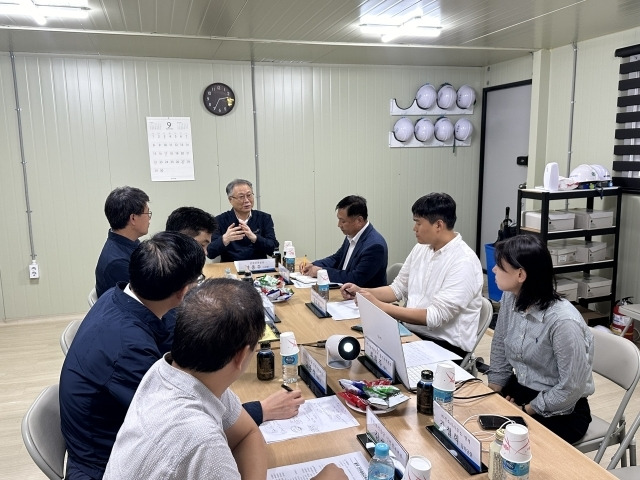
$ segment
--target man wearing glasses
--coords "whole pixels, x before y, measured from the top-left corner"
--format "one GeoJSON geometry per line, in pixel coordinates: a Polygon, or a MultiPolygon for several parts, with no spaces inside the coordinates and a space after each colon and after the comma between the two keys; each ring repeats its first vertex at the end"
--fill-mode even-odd
{"type": "Polygon", "coordinates": [[[138,188],[126,186],[114,189],[108,196],[105,202],[104,212],[111,227],[99,258],[95,271],[96,282],[95,287],[98,298],[119,281],[129,282],[129,266],[131,254],[140,243],[138,239],[148,233],[152,213],[148,207],[149,198],[147,194],[138,188]]]}
{"type": "Polygon", "coordinates": [[[208,257],[212,259],[220,256],[222,262],[265,258],[273,253],[278,246],[272,218],[269,214],[253,209],[254,201],[254,195],[251,182],[243,179],[236,179],[227,184],[226,191],[232,209],[217,216],[218,229],[214,234],[207,250],[208,257]]]}

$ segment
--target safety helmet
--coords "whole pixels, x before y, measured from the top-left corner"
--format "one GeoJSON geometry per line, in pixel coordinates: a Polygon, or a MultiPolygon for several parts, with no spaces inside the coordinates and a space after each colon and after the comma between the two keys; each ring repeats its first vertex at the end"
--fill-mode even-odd
{"type": "Polygon", "coordinates": [[[422,109],[429,109],[433,107],[436,103],[437,93],[435,88],[431,83],[426,83],[418,89],[416,95],[416,99],[418,106],[422,109]]]}
{"type": "Polygon", "coordinates": [[[460,118],[455,124],[454,129],[454,133],[456,140],[461,141],[465,141],[470,138],[473,132],[473,126],[469,120],[465,118],[460,118]]]}
{"type": "Polygon", "coordinates": [[[445,117],[440,117],[436,122],[434,128],[434,132],[436,139],[442,142],[446,142],[452,138],[454,131],[453,125],[449,119],[445,117]]]}
{"type": "Polygon", "coordinates": [[[448,83],[443,83],[440,87],[438,91],[437,99],[437,103],[440,109],[449,109],[453,107],[456,101],[457,94],[456,91],[452,85],[448,83]]]}
{"type": "Polygon", "coordinates": [[[456,103],[459,108],[464,109],[470,108],[475,102],[476,98],[475,90],[468,85],[462,85],[457,92],[457,99],[456,103]]]}
{"type": "Polygon", "coordinates": [[[571,171],[570,178],[579,183],[584,183],[595,182],[599,181],[599,175],[596,169],[590,165],[584,164],[579,165],[571,171]]]}
{"type": "Polygon", "coordinates": [[[415,125],[414,132],[416,139],[422,142],[428,141],[432,139],[434,134],[434,125],[428,118],[422,118],[417,121],[415,125]]]}
{"type": "Polygon", "coordinates": [[[408,141],[411,137],[414,131],[413,124],[409,118],[405,117],[401,117],[394,125],[393,130],[394,137],[400,142],[404,142],[408,141]]]}
{"type": "Polygon", "coordinates": [[[606,182],[611,181],[611,175],[608,169],[605,167],[599,164],[592,164],[591,166],[595,169],[598,174],[600,182],[601,181],[602,181],[606,182]]]}

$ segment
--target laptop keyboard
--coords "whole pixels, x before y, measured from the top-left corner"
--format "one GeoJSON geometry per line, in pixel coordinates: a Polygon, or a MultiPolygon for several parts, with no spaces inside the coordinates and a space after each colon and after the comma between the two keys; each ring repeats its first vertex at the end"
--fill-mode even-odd
{"type": "Polygon", "coordinates": [[[409,381],[410,388],[416,388],[418,382],[421,378],[421,373],[425,366],[423,365],[416,366],[407,368],[407,372],[409,381]]]}

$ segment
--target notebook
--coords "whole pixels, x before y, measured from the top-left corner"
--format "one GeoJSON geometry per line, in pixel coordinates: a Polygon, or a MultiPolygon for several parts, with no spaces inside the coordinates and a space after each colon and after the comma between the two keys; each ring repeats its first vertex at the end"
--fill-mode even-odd
{"type": "MultiPolygon", "coordinates": [[[[364,336],[366,340],[372,342],[386,354],[394,360],[396,371],[395,373],[405,387],[410,390],[415,390],[422,370],[429,369],[435,372],[437,364],[444,361],[461,360],[460,356],[430,341],[417,341],[403,344],[397,321],[361,295],[357,293],[357,299],[364,336]]],[[[456,365],[456,381],[474,377],[456,365]]]]}

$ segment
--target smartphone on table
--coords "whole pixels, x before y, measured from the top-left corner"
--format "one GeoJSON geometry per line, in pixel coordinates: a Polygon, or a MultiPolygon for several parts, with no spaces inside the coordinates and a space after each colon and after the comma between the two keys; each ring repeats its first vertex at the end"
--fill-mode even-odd
{"type": "Polygon", "coordinates": [[[510,421],[511,421],[524,426],[528,426],[527,425],[523,417],[519,416],[511,416],[489,415],[479,415],[478,420],[481,427],[486,430],[495,430],[499,428],[510,421]]]}

